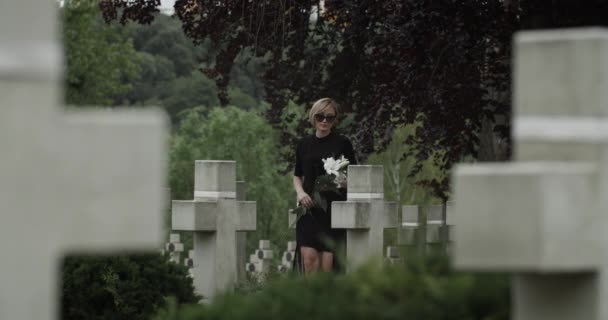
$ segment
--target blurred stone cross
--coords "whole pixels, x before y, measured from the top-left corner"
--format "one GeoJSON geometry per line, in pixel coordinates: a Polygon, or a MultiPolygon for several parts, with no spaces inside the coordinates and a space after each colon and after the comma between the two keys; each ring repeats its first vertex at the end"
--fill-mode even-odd
{"type": "Polygon", "coordinates": [[[296,246],[296,242],[294,241],[288,241],[286,250],[283,253],[281,257],[281,262],[277,268],[277,269],[280,273],[284,273],[291,270],[292,268],[295,256],[296,246]]]}
{"type": "Polygon", "coordinates": [[[265,281],[267,276],[270,271],[272,262],[274,258],[274,254],[271,249],[271,245],[269,240],[259,240],[259,244],[258,249],[255,250],[254,254],[250,255],[249,263],[246,263],[246,269],[248,273],[254,277],[257,281],[261,282],[265,281]]]}
{"type": "Polygon", "coordinates": [[[447,205],[430,205],[426,207],[426,226],[425,230],[426,246],[426,251],[429,253],[436,251],[441,252],[447,252],[447,247],[449,234],[446,222],[447,212],[447,205]]]}
{"type": "Polygon", "coordinates": [[[348,167],[348,184],[347,201],[340,201],[332,202],[332,228],[345,229],[347,233],[346,248],[347,261],[349,270],[362,264],[372,257],[383,259],[383,246],[384,230],[390,228],[397,228],[399,224],[397,202],[384,202],[384,174],[382,166],[368,165],[352,165],[348,167]]]}
{"type": "Polygon", "coordinates": [[[179,264],[181,260],[181,254],[184,250],[184,245],[185,244],[181,243],[180,234],[176,233],[171,233],[169,236],[169,242],[165,244],[165,250],[169,255],[169,261],[179,264]]]}
{"type": "Polygon", "coordinates": [[[513,318],[517,320],[546,319],[558,320],[573,319],[599,320],[608,318],[608,240],[608,166],[608,31],[603,29],[565,29],[550,31],[524,32],[515,36],[514,85],[514,163],[466,165],[460,166],[455,171],[455,215],[454,264],[458,269],[513,272],[513,318]]]}
{"type": "Polygon", "coordinates": [[[423,216],[422,209],[419,205],[402,205],[402,222],[400,228],[398,229],[397,240],[398,245],[406,246],[408,250],[406,250],[409,254],[416,253],[418,254],[423,252],[425,243],[423,239],[425,230],[420,222],[423,216]]]}
{"type": "Polygon", "coordinates": [[[184,258],[184,264],[188,269],[188,275],[191,277],[193,277],[193,271],[192,271],[195,266],[194,255],[194,250],[189,250],[188,252],[188,256],[185,260],[184,258]]]}
{"type": "Polygon", "coordinates": [[[175,199],[172,203],[172,230],[189,231],[194,231],[194,258],[196,265],[193,269],[195,290],[206,299],[211,299],[217,291],[228,289],[237,282],[238,274],[237,257],[238,231],[254,231],[256,227],[256,203],[252,201],[237,201],[236,178],[236,161],[226,161],[196,160],[195,167],[194,200],[184,201],[175,199]]]}
{"type": "Polygon", "coordinates": [[[105,111],[67,112],[63,110],[62,50],[59,43],[57,1],[5,0],[0,3],[0,151],[0,251],[11,258],[0,262],[0,319],[58,319],[60,259],[67,253],[111,253],[119,251],[152,250],[161,243],[162,210],[165,197],[162,189],[165,183],[166,119],[160,111],[105,111]],[[14,239],[21,239],[20,247],[15,247],[14,239]]]}

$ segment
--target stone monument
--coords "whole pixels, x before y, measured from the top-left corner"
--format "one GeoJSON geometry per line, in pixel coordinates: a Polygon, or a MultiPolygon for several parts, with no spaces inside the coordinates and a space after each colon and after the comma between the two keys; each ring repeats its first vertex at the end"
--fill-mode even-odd
{"type": "Polygon", "coordinates": [[[608,178],[606,164],[608,160],[608,63],[608,31],[601,29],[566,29],[518,33],[515,39],[514,82],[514,162],[460,166],[455,170],[454,189],[455,198],[454,263],[458,269],[486,271],[507,271],[513,273],[513,319],[522,320],[608,319],[608,273],[606,215],[608,178]]]}
{"type": "Polygon", "coordinates": [[[172,201],[172,230],[194,231],[194,258],[198,265],[193,268],[195,290],[206,299],[211,299],[216,292],[230,288],[238,279],[237,253],[238,231],[254,231],[256,227],[256,203],[252,201],[236,201],[236,161],[227,161],[196,160],[195,165],[195,181],[194,200],[188,201],[176,200],[172,201]]]}
{"type": "Polygon", "coordinates": [[[169,261],[179,264],[181,259],[181,254],[184,250],[184,245],[180,240],[180,234],[174,233],[173,233],[169,235],[169,242],[165,244],[165,251],[169,253],[169,261]]]}
{"type": "Polygon", "coordinates": [[[103,110],[68,112],[63,110],[62,50],[59,42],[57,1],[7,0],[0,3],[0,151],[0,235],[2,251],[11,257],[0,263],[2,286],[0,290],[0,319],[58,319],[60,261],[65,254],[98,253],[113,253],[137,250],[155,250],[162,241],[162,212],[166,199],[163,189],[165,185],[167,125],[165,114],[157,110],[103,110]],[[13,239],[22,239],[19,248],[15,248],[13,239]]]}
{"type": "Polygon", "coordinates": [[[347,234],[346,244],[347,270],[355,268],[365,262],[370,258],[375,257],[379,259],[383,258],[383,248],[384,230],[390,228],[397,228],[399,224],[397,202],[384,202],[384,178],[382,166],[362,165],[350,165],[348,169],[348,184],[347,201],[340,201],[332,202],[332,228],[345,229],[347,234]]]}

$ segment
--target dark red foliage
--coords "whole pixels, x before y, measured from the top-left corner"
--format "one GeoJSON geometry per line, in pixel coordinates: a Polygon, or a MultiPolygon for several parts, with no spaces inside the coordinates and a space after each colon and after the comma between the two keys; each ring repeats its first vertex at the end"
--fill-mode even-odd
{"type": "Polygon", "coordinates": [[[117,20],[120,11],[120,22],[124,24],[129,21],[133,21],[144,24],[148,24],[153,21],[154,14],[160,12],[157,8],[160,4],[160,0],[100,0],[99,6],[106,21],[117,20]]]}
{"type": "MultiPolygon", "coordinates": [[[[391,140],[393,128],[420,120],[423,124],[415,136],[415,155],[421,160],[428,158],[434,150],[444,150],[443,157],[437,162],[446,169],[467,156],[477,157],[480,145],[480,128],[483,120],[496,124],[494,131],[508,139],[509,123],[495,123],[495,116],[510,117],[510,77],[511,37],[516,30],[529,28],[575,26],[590,24],[604,24],[608,19],[608,1],[526,0],[325,0],[326,10],[314,24],[308,20],[318,0],[178,0],[175,5],[176,15],[183,23],[184,31],[196,44],[210,38],[219,49],[211,68],[202,71],[217,82],[221,102],[227,104],[226,89],[234,59],[242,49],[248,47],[258,56],[270,57],[263,79],[270,108],[267,113],[268,120],[279,129],[283,126],[284,108],[290,99],[309,106],[316,99],[326,96],[334,97],[344,105],[347,112],[353,112],[355,124],[345,129],[362,159],[373,152],[382,150],[391,140]]],[[[107,20],[117,19],[117,8],[124,10],[120,21],[132,20],[149,23],[153,13],[148,5],[154,1],[113,0],[101,2],[107,20]]],[[[447,180],[422,183],[433,188],[439,196],[445,197],[447,180]]],[[[297,137],[284,131],[283,143],[292,144],[297,137]]],[[[307,123],[302,121],[298,132],[304,134],[307,123]]],[[[288,150],[284,157],[292,158],[288,150]]]]}

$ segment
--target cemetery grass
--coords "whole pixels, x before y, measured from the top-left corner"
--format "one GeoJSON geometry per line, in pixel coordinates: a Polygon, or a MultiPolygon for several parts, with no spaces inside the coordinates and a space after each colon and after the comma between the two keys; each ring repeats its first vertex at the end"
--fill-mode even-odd
{"type": "Polygon", "coordinates": [[[154,319],[160,320],[227,319],[426,319],[464,319],[503,320],[509,319],[510,299],[508,277],[502,274],[478,274],[454,272],[450,269],[446,256],[434,255],[426,258],[419,258],[391,266],[385,266],[380,263],[372,262],[350,274],[340,274],[320,273],[311,277],[291,275],[280,277],[271,277],[266,284],[237,289],[217,296],[212,304],[204,305],[178,305],[174,300],[170,300],[154,319]]]}

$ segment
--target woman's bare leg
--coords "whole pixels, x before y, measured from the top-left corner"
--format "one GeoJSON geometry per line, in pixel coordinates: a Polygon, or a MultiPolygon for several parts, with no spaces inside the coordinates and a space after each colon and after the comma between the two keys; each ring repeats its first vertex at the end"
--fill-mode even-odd
{"type": "Polygon", "coordinates": [[[319,254],[316,249],[308,247],[301,247],[301,254],[304,266],[304,270],[305,274],[309,274],[317,272],[319,268],[320,261],[319,254]]]}
{"type": "Polygon", "coordinates": [[[321,267],[324,272],[329,272],[333,271],[333,266],[334,254],[330,252],[322,252],[321,255],[321,267]]]}

